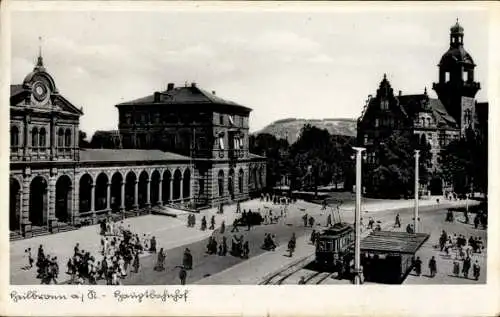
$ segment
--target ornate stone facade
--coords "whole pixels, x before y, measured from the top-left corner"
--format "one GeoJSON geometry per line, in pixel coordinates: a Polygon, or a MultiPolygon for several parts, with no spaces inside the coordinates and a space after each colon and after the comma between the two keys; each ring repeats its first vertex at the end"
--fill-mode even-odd
{"type": "MultiPolygon", "coordinates": [[[[22,85],[11,85],[10,111],[11,150],[10,159],[10,232],[30,238],[33,234],[63,230],[71,225],[94,223],[102,216],[112,215],[121,216],[149,212],[156,206],[169,205],[182,208],[206,207],[237,200],[247,199],[250,192],[255,192],[265,187],[265,158],[248,153],[248,126],[248,108],[237,106],[231,112],[232,102],[215,109],[224,109],[225,116],[240,115],[239,126],[228,121],[227,125],[213,124],[220,119],[220,113],[207,112],[208,121],[201,122],[194,113],[162,112],[162,116],[173,118],[178,115],[179,122],[196,142],[194,147],[188,142],[188,153],[182,143],[172,143],[173,147],[155,147],[154,137],[160,140],[165,136],[160,131],[170,132],[177,131],[175,126],[154,125],[155,121],[139,120],[128,126],[127,111],[120,111],[120,129],[126,149],[79,149],[79,117],[84,113],[60,95],[53,79],[47,72],[40,55],[35,68],[25,79],[22,85]],[[210,136],[214,133],[235,136],[230,147],[218,149],[210,136]],[[150,143],[140,143],[140,131],[147,131],[145,139],[150,143]],[[243,109],[246,117],[241,115],[243,109]]],[[[156,118],[158,113],[151,108],[143,107],[138,118],[156,118]]],[[[184,130],[180,129],[175,138],[181,137],[184,130]]]]}

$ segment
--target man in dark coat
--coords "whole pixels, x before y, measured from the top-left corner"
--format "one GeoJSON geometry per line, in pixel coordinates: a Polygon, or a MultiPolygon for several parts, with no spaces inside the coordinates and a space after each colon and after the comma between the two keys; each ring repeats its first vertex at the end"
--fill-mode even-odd
{"type": "Polygon", "coordinates": [[[431,277],[435,277],[437,270],[437,266],[436,261],[434,256],[432,256],[432,257],[429,261],[430,278],[431,277]]]}
{"type": "Polygon", "coordinates": [[[468,256],[467,256],[463,263],[462,272],[464,276],[464,278],[468,279],[469,269],[470,271],[471,265],[471,258],[468,256]]]}
{"type": "Polygon", "coordinates": [[[418,277],[419,276],[421,275],[421,268],[422,262],[419,257],[417,257],[414,263],[415,271],[418,277]]]}
{"type": "Polygon", "coordinates": [[[185,285],[186,281],[187,275],[186,269],[183,267],[181,267],[179,274],[180,281],[181,285],[185,285]]]}

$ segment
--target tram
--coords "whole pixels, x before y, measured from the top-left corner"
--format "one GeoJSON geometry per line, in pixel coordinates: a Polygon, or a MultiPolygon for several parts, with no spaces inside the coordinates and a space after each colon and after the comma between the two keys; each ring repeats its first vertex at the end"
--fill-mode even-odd
{"type": "Polygon", "coordinates": [[[329,271],[339,272],[339,276],[343,276],[349,266],[351,258],[350,248],[353,246],[355,238],[355,233],[352,225],[344,222],[338,222],[329,228],[321,231],[316,240],[315,257],[315,264],[320,268],[329,271]]]}

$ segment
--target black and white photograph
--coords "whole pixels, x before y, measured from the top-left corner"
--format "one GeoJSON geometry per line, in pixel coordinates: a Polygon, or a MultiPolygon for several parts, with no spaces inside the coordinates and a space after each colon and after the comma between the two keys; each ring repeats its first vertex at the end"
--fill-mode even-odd
{"type": "Polygon", "coordinates": [[[486,261],[492,252],[488,232],[491,187],[489,127],[492,101],[491,72],[491,11],[487,6],[455,7],[451,4],[433,8],[416,6],[341,7],[323,2],[320,7],[274,6],[270,8],[249,5],[188,6],[119,10],[96,6],[93,10],[73,10],[69,7],[39,10],[26,6],[10,12],[9,69],[10,105],[2,117],[11,145],[2,149],[9,192],[3,220],[9,231],[8,248],[1,258],[9,262],[8,284],[12,286],[88,287],[157,286],[194,287],[203,285],[248,286],[328,286],[338,291],[339,287],[439,285],[485,286],[493,269],[486,261]]]}

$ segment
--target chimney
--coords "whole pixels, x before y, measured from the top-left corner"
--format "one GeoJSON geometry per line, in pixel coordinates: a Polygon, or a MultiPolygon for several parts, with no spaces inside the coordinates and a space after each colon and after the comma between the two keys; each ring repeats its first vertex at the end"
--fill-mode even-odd
{"type": "Polygon", "coordinates": [[[402,96],[402,92],[400,89],[398,95],[400,97],[402,96]]]}
{"type": "Polygon", "coordinates": [[[197,86],[195,82],[192,82],[191,84],[191,88],[196,88],[197,86]]]}
{"type": "Polygon", "coordinates": [[[212,90],[212,94],[215,95],[216,95],[216,91],[214,90],[212,90]]]}
{"type": "Polygon", "coordinates": [[[174,89],[174,83],[168,83],[167,90],[168,91],[170,91],[174,89]]]}
{"type": "Polygon", "coordinates": [[[160,102],[160,96],[161,98],[160,92],[155,92],[154,95],[154,101],[155,103],[160,102]]]}

